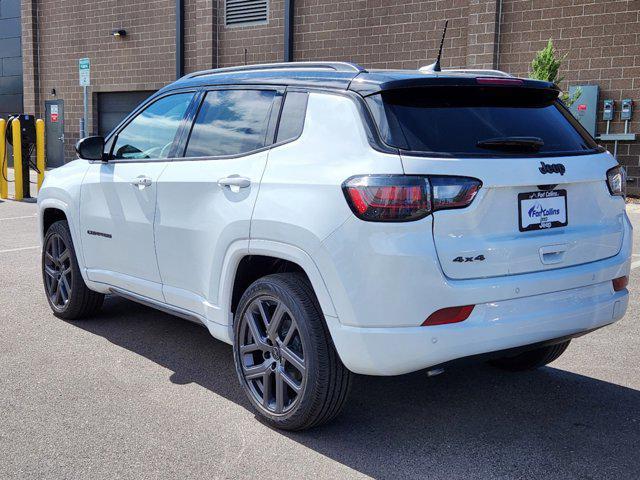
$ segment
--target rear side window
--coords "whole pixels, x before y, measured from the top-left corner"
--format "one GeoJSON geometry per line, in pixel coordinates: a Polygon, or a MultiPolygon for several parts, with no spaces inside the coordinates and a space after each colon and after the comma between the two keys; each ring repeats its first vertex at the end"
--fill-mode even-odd
{"type": "Polygon", "coordinates": [[[555,91],[517,87],[460,87],[432,87],[383,92],[366,99],[384,141],[392,146],[407,150],[445,156],[564,155],[590,153],[596,149],[597,145],[565,108],[557,101],[555,91]]]}
{"type": "Polygon", "coordinates": [[[219,156],[237,155],[250,152],[265,147],[270,115],[276,92],[271,90],[219,90],[207,92],[196,118],[188,143],[185,156],[190,157],[219,156]]]}
{"type": "Polygon", "coordinates": [[[277,143],[295,139],[302,133],[306,112],[308,93],[304,92],[288,92],[285,97],[285,101],[280,118],[277,134],[277,143]]]}

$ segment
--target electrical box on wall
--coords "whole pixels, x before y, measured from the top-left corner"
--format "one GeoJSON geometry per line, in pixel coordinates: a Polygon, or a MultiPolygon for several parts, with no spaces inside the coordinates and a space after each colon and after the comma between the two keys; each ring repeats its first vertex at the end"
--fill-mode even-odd
{"type": "Polygon", "coordinates": [[[569,87],[569,93],[570,97],[574,96],[577,89],[580,88],[582,93],[578,99],[571,105],[570,109],[572,113],[589,133],[594,137],[596,136],[596,127],[598,100],[599,87],[596,85],[579,85],[569,87]]]}
{"type": "Polygon", "coordinates": [[[602,120],[607,121],[612,121],[614,116],[614,101],[609,99],[603,101],[603,105],[602,120]]]}
{"type": "Polygon", "coordinates": [[[633,103],[632,99],[623,99],[621,103],[622,104],[621,113],[621,120],[631,120],[632,112],[632,107],[633,103]]]}

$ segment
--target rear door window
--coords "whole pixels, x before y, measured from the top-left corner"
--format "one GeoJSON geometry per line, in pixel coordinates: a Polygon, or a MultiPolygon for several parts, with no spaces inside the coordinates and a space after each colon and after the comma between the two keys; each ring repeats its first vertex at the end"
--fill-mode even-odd
{"type": "Polygon", "coordinates": [[[190,157],[225,156],[244,154],[261,148],[267,145],[268,128],[275,97],[277,92],[273,90],[215,90],[207,92],[194,123],[187,146],[185,156],[190,157]]]}
{"type": "Polygon", "coordinates": [[[592,153],[598,146],[572,116],[557,100],[554,92],[518,87],[432,87],[383,92],[366,98],[383,139],[389,145],[411,151],[443,156],[564,155],[592,153]]]}

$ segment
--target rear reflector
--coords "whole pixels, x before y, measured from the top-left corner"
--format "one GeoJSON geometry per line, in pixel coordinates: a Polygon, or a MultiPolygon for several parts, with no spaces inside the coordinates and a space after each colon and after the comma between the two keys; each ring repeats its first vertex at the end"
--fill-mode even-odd
{"type": "Polygon", "coordinates": [[[430,315],[422,324],[422,326],[440,325],[461,322],[467,319],[474,309],[474,305],[469,305],[469,306],[448,307],[439,310],[430,315]]]}
{"type": "Polygon", "coordinates": [[[513,78],[493,77],[479,77],[475,79],[478,84],[491,85],[511,85],[509,86],[523,85],[524,83],[522,79],[513,78]]]}
{"type": "Polygon", "coordinates": [[[613,286],[614,291],[618,292],[626,288],[628,284],[628,276],[624,276],[612,280],[613,286]]]}

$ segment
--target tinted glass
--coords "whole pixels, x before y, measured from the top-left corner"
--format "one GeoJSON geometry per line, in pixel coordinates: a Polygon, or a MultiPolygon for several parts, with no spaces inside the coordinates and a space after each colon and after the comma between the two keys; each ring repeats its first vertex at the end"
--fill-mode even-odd
{"type": "Polygon", "coordinates": [[[277,136],[277,142],[285,141],[297,138],[302,132],[304,124],[308,94],[303,92],[287,92],[284,105],[280,118],[277,136]]]}
{"type": "Polygon", "coordinates": [[[160,99],[149,106],[132,120],[123,130],[119,132],[116,141],[113,151],[113,158],[120,159],[163,159],[168,157],[174,139],[186,110],[194,94],[190,93],[182,93],[168,96],[160,99]]]}
{"type": "Polygon", "coordinates": [[[403,91],[387,92],[371,97],[367,100],[382,137],[390,145],[409,150],[451,156],[493,156],[527,154],[571,154],[592,152],[598,145],[577,125],[577,121],[564,108],[559,105],[553,92],[522,88],[454,87],[431,87],[403,91]],[[522,152],[500,148],[486,146],[487,140],[506,139],[514,137],[533,137],[543,142],[535,152],[523,147],[522,152]]]}
{"type": "Polygon", "coordinates": [[[191,133],[186,152],[187,157],[236,155],[252,151],[265,146],[268,124],[274,97],[277,92],[265,90],[221,90],[208,92],[199,111],[191,133]]]}

